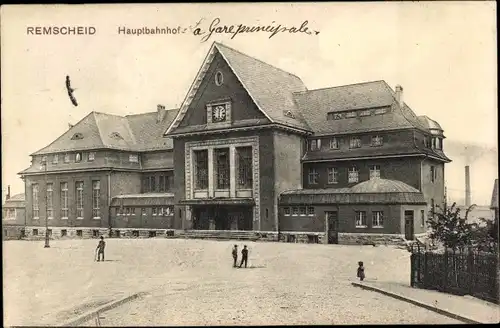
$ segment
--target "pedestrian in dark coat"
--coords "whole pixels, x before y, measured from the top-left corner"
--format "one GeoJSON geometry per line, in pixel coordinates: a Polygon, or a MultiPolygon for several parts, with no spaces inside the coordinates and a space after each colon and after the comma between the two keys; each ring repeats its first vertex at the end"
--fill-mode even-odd
{"type": "Polygon", "coordinates": [[[102,254],[102,261],[104,261],[104,256],[105,242],[103,236],[101,236],[97,247],[96,250],[98,252],[97,257],[98,257],[97,261],[100,261],[102,254]]]}
{"type": "Polygon", "coordinates": [[[233,267],[237,267],[237,262],[238,252],[237,245],[234,245],[233,250],[232,248],[233,263],[233,267]]]}
{"type": "Polygon", "coordinates": [[[245,264],[245,268],[247,267],[248,255],[248,250],[246,245],[244,245],[244,248],[242,250],[242,259],[239,267],[241,268],[243,264],[244,262],[245,264]]]}

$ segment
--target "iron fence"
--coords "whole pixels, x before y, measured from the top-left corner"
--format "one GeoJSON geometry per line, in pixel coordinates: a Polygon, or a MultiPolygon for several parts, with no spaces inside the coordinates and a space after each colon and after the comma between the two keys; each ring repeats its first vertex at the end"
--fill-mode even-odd
{"type": "Polygon", "coordinates": [[[411,283],[412,287],[436,290],[457,295],[469,295],[499,304],[499,274],[500,276],[498,253],[481,252],[476,250],[469,249],[465,251],[453,253],[448,250],[440,253],[436,252],[431,252],[421,247],[417,244],[412,248],[411,263],[411,283]]]}

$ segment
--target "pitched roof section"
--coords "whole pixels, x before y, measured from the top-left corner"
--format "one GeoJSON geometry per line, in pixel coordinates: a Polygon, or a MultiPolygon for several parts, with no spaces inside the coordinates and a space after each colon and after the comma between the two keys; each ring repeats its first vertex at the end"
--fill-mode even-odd
{"type": "Polygon", "coordinates": [[[169,126],[165,133],[168,134],[174,131],[178,126],[187,112],[191,102],[203,80],[208,69],[217,52],[221,54],[223,58],[236,76],[256,105],[271,122],[277,123],[304,130],[310,131],[311,129],[295,104],[293,93],[308,90],[299,77],[292,74],[226,46],[220,43],[214,42],[211,47],[196,77],[187,94],[179,112],[173,123],[169,126]],[[288,111],[293,115],[286,115],[288,111]]]}
{"type": "Polygon", "coordinates": [[[75,150],[97,149],[105,147],[104,146],[97,123],[95,113],[91,112],[49,145],[34,153],[31,155],[37,155],[75,150]]]}
{"type": "Polygon", "coordinates": [[[172,139],[163,137],[162,135],[165,125],[169,125],[172,121],[177,113],[178,109],[165,110],[162,121],[157,121],[158,113],[154,112],[125,116],[126,117],[97,112],[92,112],[67,131],[48,146],[32,154],[37,155],[69,151],[99,149],[103,148],[130,151],[143,151],[165,149],[173,149],[173,144],[172,139]]]}
{"type": "Polygon", "coordinates": [[[401,108],[396,100],[394,91],[389,87],[385,81],[374,81],[348,85],[307,91],[294,94],[295,100],[300,110],[304,113],[309,126],[313,127],[315,134],[319,136],[323,135],[349,133],[415,128],[427,130],[418,120],[413,111],[405,103],[401,108]],[[360,116],[335,120],[327,120],[327,114],[333,112],[340,112],[375,108],[387,108],[388,112],[378,115],[360,116]]]}

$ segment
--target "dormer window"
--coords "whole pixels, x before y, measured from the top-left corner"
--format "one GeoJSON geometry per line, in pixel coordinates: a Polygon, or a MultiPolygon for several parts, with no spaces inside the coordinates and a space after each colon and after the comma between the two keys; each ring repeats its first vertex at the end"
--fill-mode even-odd
{"type": "Polygon", "coordinates": [[[383,144],[383,138],[380,136],[372,136],[371,142],[371,146],[382,146],[383,144]]]}
{"type": "Polygon", "coordinates": [[[83,134],[81,133],[76,133],[72,136],[71,140],[76,140],[83,139],[83,134]]]}
{"type": "Polygon", "coordinates": [[[432,139],[432,149],[435,149],[436,147],[436,139],[434,136],[432,139]]]}
{"type": "Polygon", "coordinates": [[[294,120],[295,116],[292,112],[288,110],[289,111],[285,111],[285,116],[288,117],[293,118],[294,120]]]}
{"type": "Polygon", "coordinates": [[[137,163],[139,162],[139,158],[138,154],[130,154],[129,157],[129,162],[133,163],[137,163]]]}
{"type": "Polygon", "coordinates": [[[311,151],[315,151],[321,149],[321,139],[313,139],[315,140],[310,140],[310,149],[311,151]]]}
{"type": "Polygon", "coordinates": [[[330,149],[339,149],[339,141],[338,139],[334,137],[335,138],[330,139],[330,149]]]}
{"type": "Polygon", "coordinates": [[[437,148],[438,150],[442,150],[443,148],[443,139],[441,138],[437,138],[437,148]]]}
{"type": "Polygon", "coordinates": [[[327,120],[337,120],[342,119],[342,115],[341,113],[329,112],[331,113],[327,113],[327,120]]]}
{"type": "Polygon", "coordinates": [[[124,138],[117,132],[113,132],[109,135],[111,136],[109,137],[119,140],[124,138]]]}
{"type": "Polygon", "coordinates": [[[350,148],[360,148],[361,146],[361,139],[358,137],[351,137],[350,142],[350,148]]]}

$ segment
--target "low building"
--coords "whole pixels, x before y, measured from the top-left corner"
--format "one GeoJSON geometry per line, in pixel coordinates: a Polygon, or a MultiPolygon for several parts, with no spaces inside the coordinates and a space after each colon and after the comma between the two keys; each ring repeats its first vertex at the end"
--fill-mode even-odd
{"type": "Polygon", "coordinates": [[[305,239],[312,232],[319,232],[319,242],[330,243],[354,244],[365,243],[398,243],[404,240],[412,240],[416,235],[425,233],[427,205],[423,193],[417,189],[399,181],[374,178],[346,188],[306,189],[287,191],[281,194],[280,203],[280,233],[288,235],[292,235],[294,239],[301,238],[305,239]]]}
{"type": "Polygon", "coordinates": [[[19,239],[25,236],[26,213],[25,212],[25,194],[23,193],[10,196],[10,187],[9,185],[5,203],[4,203],[2,207],[2,217],[3,239],[19,239]]]}

